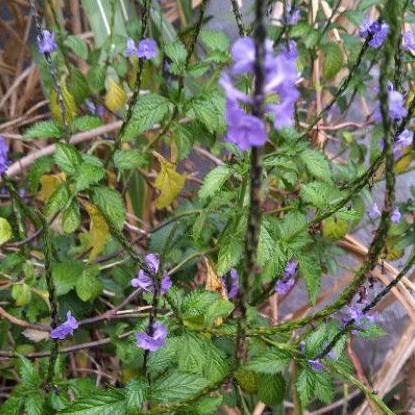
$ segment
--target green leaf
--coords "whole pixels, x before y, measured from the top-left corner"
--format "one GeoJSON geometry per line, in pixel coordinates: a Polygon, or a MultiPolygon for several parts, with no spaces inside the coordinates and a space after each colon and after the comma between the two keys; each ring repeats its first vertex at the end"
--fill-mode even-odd
{"type": "Polygon", "coordinates": [[[319,400],[324,402],[328,404],[332,402],[334,397],[334,388],[333,383],[329,376],[326,372],[315,372],[315,379],[314,394],[319,400]]]}
{"type": "Polygon", "coordinates": [[[171,59],[171,63],[169,68],[169,72],[173,74],[178,75],[185,69],[185,64],[187,56],[187,52],[185,47],[181,41],[177,40],[175,42],[169,43],[165,46],[165,54],[171,59]]]}
{"type": "Polygon", "coordinates": [[[23,307],[27,305],[31,302],[32,297],[32,293],[30,287],[26,284],[21,283],[23,284],[18,283],[13,285],[11,293],[13,299],[15,300],[15,304],[20,307],[23,307]]]}
{"type": "Polygon", "coordinates": [[[29,184],[29,188],[33,193],[37,190],[40,183],[40,179],[43,175],[51,170],[53,166],[53,158],[48,156],[46,157],[41,157],[36,160],[33,164],[31,168],[28,176],[29,184]]]}
{"type": "Polygon", "coordinates": [[[63,136],[64,132],[61,126],[57,123],[53,121],[41,121],[36,123],[30,127],[25,131],[23,135],[23,139],[31,139],[52,138],[59,138],[63,136]]]}
{"type": "Polygon", "coordinates": [[[267,405],[272,406],[280,403],[284,400],[286,389],[286,383],[282,374],[278,373],[271,375],[267,374],[263,375],[258,383],[258,396],[259,400],[263,402],[267,405]]]}
{"type": "Polygon", "coordinates": [[[39,391],[35,391],[37,392],[32,392],[25,394],[24,400],[25,414],[28,415],[44,415],[45,413],[44,406],[45,402],[45,398],[43,394],[39,391]]]}
{"type": "Polygon", "coordinates": [[[323,48],[324,56],[323,71],[327,79],[331,79],[335,77],[342,67],[343,65],[343,54],[341,49],[338,44],[332,42],[327,44],[323,45],[322,50],[323,48]]]}
{"type": "Polygon", "coordinates": [[[199,190],[199,197],[202,199],[206,199],[213,196],[220,191],[225,182],[230,178],[234,170],[230,166],[223,165],[215,168],[208,173],[204,179],[203,183],[199,190]]]}
{"type": "Polygon", "coordinates": [[[124,205],[123,200],[120,194],[116,191],[107,187],[95,187],[92,191],[92,202],[101,210],[104,215],[106,220],[108,220],[120,231],[123,227],[125,219],[125,209],[124,205]]]}
{"type": "Polygon", "coordinates": [[[31,388],[36,389],[40,385],[41,381],[40,377],[33,363],[23,356],[19,356],[18,364],[21,381],[23,385],[27,388],[31,388]]]}
{"type": "Polygon", "coordinates": [[[82,164],[78,167],[77,172],[75,178],[75,188],[77,192],[87,189],[92,185],[97,183],[104,178],[105,174],[105,170],[102,165],[98,165],[86,162],[82,164]]]}
{"type": "Polygon", "coordinates": [[[70,197],[68,185],[65,181],[64,183],[59,184],[52,194],[48,199],[46,204],[45,211],[46,216],[49,218],[62,209],[66,206],[68,202],[70,197]]]}
{"type": "Polygon", "coordinates": [[[95,265],[90,265],[84,269],[82,273],[78,279],[76,283],[76,292],[78,296],[81,300],[85,302],[93,299],[100,295],[103,287],[101,281],[96,277],[99,273],[99,267],[95,265]]]}
{"type": "Polygon", "coordinates": [[[54,158],[55,162],[61,169],[61,170],[70,175],[73,175],[82,162],[82,158],[80,154],[77,149],[73,146],[65,143],[60,142],[56,144],[56,150],[54,158]]]}
{"type": "Polygon", "coordinates": [[[194,99],[190,104],[191,110],[188,115],[203,124],[210,133],[223,133],[226,127],[224,119],[225,100],[222,94],[217,91],[214,91],[206,96],[194,99]]]}
{"type": "Polygon", "coordinates": [[[176,372],[156,381],[153,386],[151,395],[154,400],[161,403],[173,402],[189,398],[199,393],[203,389],[208,386],[208,380],[196,374],[182,373],[176,372]]]}
{"type": "Polygon", "coordinates": [[[73,199],[68,208],[64,211],[62,219],[62,227],[65,233],[69,234],[75,232],[78,227],[79,227],[81,218],[80,215],[80,209],[78,201],[75,199],[73,199]]]}
{"type": "MultiPolygon", "coordinates": [[[[92,94],[86,78],[82,72],[75,66],[70,64],[68,69],[70,74],[68,84],[68,88],[71,92],[76,104],[79,105],[83,104],[86,98],[92,94]]],[[[82,116],[78,118],[83,118],[82,116]]]]}
{"type": "Polygon", "coordinates": [[[240,233],[235,233],[233,227],[229,227],[222,235],[220,239],[219,246],[220,246],[218,256],[217,271],[218,275],[223,275],[227,273],[231,268],[236,266],[242,256],[244,248],[244,236],[240,233]]]}
{"type": "Polygon", "coordinates": [[[95,128],[99,127],[103,125],[103,121],[98,116],[90,115],[87,115],[75,118],[71,124],[71,129],[74,131],[88,131],[95,128]]]}
{"type": "Polygon", "coordinates": [[[23,401],[23,396],[21,397],[11,395],[0,407],[0,415],[20,415],[21,413],[21,408],[23,401]]]}
{"type": "Polygon", "coordinates": [[[171,106],[170,101],[161,95],[151,93],[140,97],[140,98],[132,109],[132,116],[131,120],[127,125],[121,139],[124,140],[130,140],[135,137],[136,137],[145,131],[151,128],[156,124],[163,120],[169,111],[171,106]]]}
{"type": "Polygon", "coordinates": [[[269,350],[262,354],[254,357],[245,365],[246,369],[256,372],[266,374],[274,374],[278,373],[282,371],[287,367],[291,360],[291,357],[289,353],[285,351],[273,349],[274,350],[269,350]]]}
{"type": "Polygon", "coordinates": [[[295,385],[301,400],[304,406],[307,406],[310,400],[310,399],[314,397],[313,393],[315,388],[316,376],[314,372],[310,368],[306,368],[301,370],[297,378],[295,385]]]}
{"type": "Polygon", "coordinates": [[[226,34],[220,31],[208,30],[202,30],[200,33],[200,39],[209,49],[214,50],[219,50],[225,52],[229,51],[230,41],[226,34]]]}
{"type": "Polygon", "coordinates": [[[126,407],[125,395],[123,391],[115,389],[107,389],[105,390],[99,390],[82,398],[63,410],[57,413],[61,415],[125,415],[126,407]]]}
{"type": "Polygon", "coordinates": [[[311,175],[323,181],[332,182],[330,166],[329,162],[325,156],[321,152],[309,149],[307,149],[300,153],[300,157],[306,166],[311,175]]]}
{"type": "Polygon", "coordinates": [[[302,199],[306,202],[311,204],[320,209],[323,209],[327,207],[334,201],[341,197],[341,192],[332,185],[330,185],[327,183],[316,181],[314,181],[309,183],[303,184],[300,191],[300,195],[302,199]]]}
{"type": "Polygon", "coordinates": [[[207,309],[207,308],[217,300],[218,296],[216,293],[210,291],[202,290],[197,290],[191,292],[187,294],[183,300],[181,307],[182,313],[186,316],[191,316],[202,315],[207,309]]]}
{"type": "Polygon", "coordinates": [[[74,260],[68,260],[59,263],[53,266],[52,271],[52,275],[55,283],[56,289],[56,294],[60,296],[65,294],[75,287],[77,281],[84,269],[84,265],[82,262],[74,260]]]}
{"type": "Polygon", "coordinates": [[[132,415],[136,413],[141,410],[144,403],[147,398],[147,394],[148,386],[147,382],[141,378],[134,378],[129,381],[126,386],[126,403],[127,413],[132,415]]]}
{"type": "Polygon", "coordinates": [[[302,252],[298,257],[299,271],[305,280],[311,304],[315,304],[316,302],[317,296],[320,290],[321,280],[321,276],[322,272],[320,263],[319,258],[315,255],[302,252]]]}
{"type": "Polygon", "coordinates": [[[13,235],[12,229],[10,224],[7,220],[7,219],[0,217],[0,245],[4,245],[3,244],[11,239],[13,235]]]}
{"type": "Polygon", "coordinates": [[[137,149],[133,149],[131,150],[119,150],[114,153],[113,159],[115,167],[120,170],[126,170],[138,168],[143,166],[147,161],[145,156],[141,150],[137,149]]]}
{"type": "Polygon", "coordinates": [[[85,41],[78,37],[79,36],[69,35],[65,40],[65,45],[69,48],[78,56],[85,60],[88,58],[88,47],[85,41]]]}
{"type": "Polygon", "coordinates": [[[209,306],[205,314],[205,322],[209,325],[213,325],[216,319],[226,317],[233,311],[234,305],[228,300],[219,299],[209,306]]]}
{"type": "Polygon", "coordinates": [[[104,89],[105,85],[106,70],[105,65],[99,65],[91,68],[87,75],[87,80],[92,92],[97,93],[101,92],[104,89]]]}

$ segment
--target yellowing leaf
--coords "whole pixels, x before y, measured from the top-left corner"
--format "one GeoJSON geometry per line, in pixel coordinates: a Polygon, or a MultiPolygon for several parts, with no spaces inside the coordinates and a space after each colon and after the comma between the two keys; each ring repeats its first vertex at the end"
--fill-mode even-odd
{"type": "Polygon", "coordinates": [[[107,108],[112,111],[117,111],[122,108],[123,108],[127,100],[127,96],[123,88],[119,83],[112,79],[109,82],[107,91],[104,102],[107,108]]]}
{"type": "Polygon", "coordinates": [[[104,218],[96,206],[90,203],[86,203],[85,208],[88,213],[90,217],[89,244],[92,249],[89,255],[89,261],[94,259],[101,253],[107,242],[109,237],[109,228],[104,218]]]}
{"type": "Polygon", "coordinates": [[[45,203],[49,198],[58,186],[59,184],[63,183],[66,179],[66,174],[62,172],[58,174],[45,174],[40,178],[41,188],[38,194],[37,198],[45,203]]]}
{"type": "Polygon", "coordinates": [[[217,292],[223,300],[228,300],[228,298],[226,290],[222,281],[216,273],[213,268],[210,261],[206,258],[204,258],[204,260],[207,272],[206,278],[206,282],[205,286],[206,290],[211,291],[217,292]]]}
{"type": "Polygon", "coordinates": [[[412,150],[412,146],[407,146],[404,150],[401,157],[398,159],[394,167],[394,172],[397,173],[402,173],[406,171],[409,165],[413,159],[412,150]]]}
{"type": "Polygon", "coordinates": [[[155,181],[155,187],[160,190],[160,194],[155,203],[157,209],[162,209],[170,205],[175,199],[179,194],[185,184],[186,176],[177,172],[175,169],[176,166],[172,163],[165,159],[160,155],[160,154],[156,153],[155,154],[161,165],[161,169],[155,181]]]}
{"type": "Polygon", "coordinates": [[[6,242],[12,238],[12,230],[11,226],[8,221],[4,218],[0,217],[0,245],[4,244],[6,242]]]}
{"type": "Polygon", "coordinates": [[[322,222],[322,232],[325,237],[332,240],[337,240],[343,237],[347,233],[349,226],[348,221],[330,217],[322,222]]]}
{"type": "MultiPolygon", "coordinates": [[[[63,81],[61,85],[62,94],[66,112],[66,120],[69,125],[72,122],[76,116],[77,112],[77,106],[75,100],[73,96],[66,87],[66,83],[63,81]]],[[[53,119],[58,122],[63,123],[62,114],[58,99],[57,94],[55,90],[53,90],[50,95],[50,107],[53,119]]]]}

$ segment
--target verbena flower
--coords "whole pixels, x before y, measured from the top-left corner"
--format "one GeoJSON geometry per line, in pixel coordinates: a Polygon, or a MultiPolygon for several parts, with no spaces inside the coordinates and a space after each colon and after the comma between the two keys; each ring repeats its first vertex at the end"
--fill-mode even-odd
{"type": "Polygon", "coordinates": [[[317,371],[322,371],[324,370],[324,366],[322,362],[318,359],[308,359],[308,363],[309,363],[312,369],[312,370],[317,371]]]}
{"type": "MultiPolygon", "coordinates": [[[[375,315],[364,314],[361,305],[354,305],[345,307],[348,317],[342,317],[342,325],[343,327],[347,324],[353,319],[353,326],[361,330],[365,329],[369,327],[374,323],[375,315]]],[[[354,334],[358,331],[354,330],[353,329],[352,334],[354,334]]]]}
{"type": "Polygon", "coordinates": [[[128,38],[127,42],[127,46],[125,52],[126,57],[130,57],[137,54],[137,49],[134,41],[132,38],[128,38]]]}
{"type": "Polygon", "coordinates": [[[276,284],[275,285],[275,290],[278,294],[282,295],[286,295],[291,290],[295,283],[295,281],[294,277],[297,269],[298,263],[294,260],[290,260],[287,264],[284,271],[284,275],[282,279],[277,280],[276,284]]]}
{"type": "MultiPolygon", "coordinates": [[[[258,118],[245,112],[240,106],[240,101],[246,104],[253,105],[253,100],[244,93],[234,86],[235,77],[245,73],[253,74],[256,57],[256,53],[254,40],[247,36],[236,41],[231,48],[231,54],[233,61],[231,73],[223,72],[219,82],[226,94],[226,107],[225,116],[228,128],[225,140],[234,144],[243,152],[253,147],[263,146],[267,140],[267,134],[264,122],[258,118]]],[[[272,103],[265,106],[265,112],[273,114],[274,126],[277,129],[292,125],[293,121],[294,105],[299,96],[295,83],[298,77],[295,60],[297,56],[296,45],[293,40],[275,57],[272,40],[266,39],[264,46],[265,50],[264,63],[264,96],[275,96],[277,103],[272,103]]]]}
{"type": "MultiPolygon", "coordinates": [[[[140,288],[146,292],[153,292],[154,288],[154,281],[144,270],[140,270],[136,278],[131,280],[131,285],[136,288],[140,288]]],[[[157,274],[159,269],[160,263],[158,255],[151,253],[146,256],[145,259],[146,264],[149,269],[153,274],[157,274]]],[[[164,274],[161,282],[160,293],[162,296],[171,288],[172,282],[168,274],[164,274]]]]}
{"type": "Polygon", "coordinates": [[[144,39],[139,42],[136,54],[139,58],[143,58],[149,60],[157,56],[158,52],[157,43],[153,40],[155,39],[148,38],[144,39]]]}
{"type": "Polygon", "coordinates": [[[411,31],[407,31],[403,34],[402,41],[403,48],[405,51],[409,51],[411,50],[415,51],[415,36],[413,32],[411,31]]]}
{"type": "MultiPolygon", "coordinates": [[[[388,109],[389,115],[393,121],[398,122],[402,120],[406,116],[408,112],[404,105],[404,99],[403,95],[394,89],[393,83],[389,81],[387,82],[388,104],[388,109]]],[[[380,104],[378,104],[376,109],[373,115],[373,119],[377,122],[381,121],[382,117],[381,118],[380,104]]]]}
{"type": "Polygon", "coordinates": [[[37,38],[40,53],[50,53],[57,49],[57,45],[55,40],[55,36],[54,32],[51,32],[47,30],[42,30],[42,35],[44,36],[39,35],[37,38]]]}
{"type": "Polygon", "coordinates": [[[229,299],[236,297],[238,293],[239,287],[239,277],[238,273],[236,269],[232,268],[230,271],[230,287],[228,287],[228,285],[224,276],[221,278],[223,285],[225,288],[229,299]]]}
{"type": "Polygon", "coordinates": [[[400,222],[401,218],[401,214],[398,207],[395,207],[392,212],[391,219],[392,222],[396,224],[398,224],[400,222]]]}
{"type": "Polygon", "coordinates": [[[157,351],[161,347],[165,347],[165,341],[168,332],[165,326],[160,322],[156,321],[153,325],[153,333],[151,336],[145,332],[140,332],[136,334],[136,345],[140,348],[151,351],[157,351]]]}
{"type": "Polygon", "coordinates": [[[390,27],[386,22],[382,21],[372,21],[366,18],[363,21],[359,29],[359,33],[362,38],[367,38],[370,34],[374,37],[369,41],[369,45],[375,48],[380,48],[384,42],[387,37],[390,27]]]}
{"type": "Polygon", "coordinates": [[[287,278],[293,278],[296,272],[298,264],[297,261],[293,260],[290,260],[287,264],[284,271],[284,276],[287,278]]]}
{"type": "Polygon", "coordinates": [[[405,148],[406,147],[411,146],[413,141],[413,133],[406,129],[397,137],[397,139],[394,144],[394,154],[395,158],[400,158],[405,148]]]}
{"type": "Polygon", "coordinates": [[[293,25],[297,24],[300,19],[301,15],[300,10],[299,8],[294,9],[291,3],[292,2],[287,2],[286,10],[287,24],[289,25],[293,25]]]}
{"type": "Polygon", "coordinates": [[[0,174],[1,174],[5,173],[7,169],[8,157],[8,147],[3,136],[0,136],[0,174]]]}
{"type": "Polygon", "coordinates": [[[373,220],[380,216],[381,214],[381,213],[376,203],[373,203],[372,207],[370,209],[367,213],[369,219],[373,220]]]}
{"type": "Polygon", "coordinates": [[[51,331],[50,336],[50,338],[63,340],[64,339],[69,335],[73,335],[73,330],[78,328],[79,326],[77,320],[72,316],[71,311],[67,311],[67,320],[63,323],[51,331]]]}

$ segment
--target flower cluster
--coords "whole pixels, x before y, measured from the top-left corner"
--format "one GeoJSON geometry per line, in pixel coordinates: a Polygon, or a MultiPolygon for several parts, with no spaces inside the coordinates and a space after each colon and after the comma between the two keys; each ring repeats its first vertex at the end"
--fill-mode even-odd
{"type": "Polygon", "coordinates": [[[228,287],[228,285],[226,281],[226,279],[223,275],[221,278],[222,283],[226,290],[228,298],[231,299],[237,296],[239,288],[239,277],[238,273],[236,269],[232,268],[230,271],[230,287],[228,287]]]}
{"type": "Polygon", "coordinates": [[[286,11],[286,23],[289,25],[293,25],[297,24],[300,19],[301,15],[300,9],[298,8],[293,9],[293,6],[290,1],[287,2],[286,11]]]}
{"type": "MultiPolygon", "coordinates": [[[[373,203],[373,204],[367,214],[369,218],[369,219],[373,220],[377,218],[381,215],[381,213],[376,203],[373,203]]],[[[400,222],[401,218],[401,214],[398,207],[394,207],[393,212],[392,210],[391,218],[392,222],[397,224],[400,222]]]]}
{"type": "MultiPolygon", "coordinates": [[[[388,112],[391,119],[395,122],[400,122],[408,114],[408,110],[404,107],[405,101],[403,95],[399,92],[395,90],[393,85],[389,80],[387,84],[388,102],[388,112]]],[[[376,108],[373,115],[373,119],[377,122],[381,121],[382,117],[381,118],[380,103],[376,108]]]]}
{"type": "Polygon", "coordinates": [[[362,306],[357,304],[350,306],[346,306],[346,312],[348,316],[342,318],[342,327],[346,326],[349,322],[353,320],[353,326],[358,330],[354,330],[351,332],[354,334],[359,330],[366,329],[374,323],[375,316],[374,314],[370,315],[363,313],[362,306]]]}
{"type": "MultiPolygon", "coordinates": [[[[136,288],[140,288],[146,292],[152,292],[154,289],[154,281],[144,270],[140,270],[136,278],[131,280],[131,285],[136,288]]],[[[145,256],[145,261],[148,268],[153,274],[157,274],[159,270],[160,262],[158,255],[152,253],[145,256]]],[[[168,274],[164,274],[161,282],[160,291],[161,295],[163,295],[172,287],[172,282],[168,274]]]]}
{"type": "Polygon", "coordinates": [[[380,48],[384,42],[387,37],[390,27],[386,22],[382,21],[372,21],[366,18],[362,23],[359,29],[359,33],[362,38],[366,38],[372,36],[371,40],[369,41],[369,45],[375,48],[380,48]]]}
{"type": "Polygon", "coordinates": [[[283,278],[278,280],[277,281],[275,285],[275,290],[278,294],[282,295],[286,295],[291,289],[294,285],[295,281],[294,277],[296,272],[298,263],[294,260],[290,260],[287,264],[285,269],[283,278]]]}
{"type": "Polygon", "coordinates": [[[72,316],[71,311],[67,311],[67,320],[63,323],[51,331],[50,336],[50,338],[63,340],[64,339],[69,335],[73,335],[73,330],[78,328],[79,326],[77,320],[72,316]]]}
{"type": "Polygon", "coordinates": [[[411,31],[405,31],[407,32],[403,33],[402,40],[402,46],[405,51],[415,51],[415,36],[413,32],[411,31]]]}
{"type": "Polygon", "coordinates": [[[6,172],[8,160],[8,147],[6,143],[4,138],[1,135],[0,138],[0,174],[2,174],[6,172]]]}
{"type": "Polygon", "coordinates": [[[149,60],[156,57],[158,53],[157,43],[151,38],[147,38],[140,41],[136,47],[136,45],[133,39],[129,38],[127,41],[127,46],[125,52],[126,57],[130,57],[134,55],[138,57],[144,59],[149,60]]]}
{"type": "Polygon", "coordinates": [[[168,332],[165,326],[160,322],[156,322],[153,324],[152,329],[150,334],[145,332],[140,332],[136,334],[136,346],[145,350],[153,351],[157,351],[161,347],[165,347],[165,341],[168,332]]]}
{"type": "Polygon", "coordinates": [[[39,51],[44,54],[49,54],[58,48],[55,40],[55,36],[54,32],[51,32],[47,30],[42,30],[42,34],[37,37],[38,44],[39,48],[39,51]]]}
{"type": "MultiPolygon", "coordinates": [[[[253,99],[235,87],[234,83],[241,74],[254,74],[254,64],[256,60],[256,52],[254,40],[247,36],[236,41],[232,47],[231,52],[233,63],[231,74],[224,72],[221,77],[219,82],[226,94],[226,108],[225,115],[228,129],[225,140],[236,145],[242,152],[253,147],[263,146],[267,139],[266,127],[261,119],[248,113],[239,106],[241,102],[246,105],[254,106],[253,99]]],[[[278,103],[266,105],[265,109],[267,113],[272,115],[274,120],[274,128],[279,129],[293,124],[294,105],[300,95],[294,84],[298,77],[296,67],[296,60],[297,56],[296,45],[294,41],[289,42],[288,48],[284,48],[276,57],[273,51],[273,44],[271,40],[266,40],[264,66],[265,73],[264,90],[264,95],[278,98],[278,103]]]]}

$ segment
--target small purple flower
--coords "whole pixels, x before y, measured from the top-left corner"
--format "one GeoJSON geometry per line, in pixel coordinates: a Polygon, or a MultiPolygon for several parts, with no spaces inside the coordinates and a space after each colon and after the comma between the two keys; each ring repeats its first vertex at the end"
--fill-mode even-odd
{"type": "Polygon", "coordinates": [[[55,40],[55,36],[54,32],[51,32],[47,30],[42,30],[42,35],[39,35],[37,38],[39,49],[40,52],[45,54],[46,53],[50,53],[57,49],[57,45],[55,40]]]}
{"type": "Polygon", "coordinates": [[[254,40],[249,37],[244,37],[237,40],[233,45],[231,49],[231,54],[234,64],[232,71],[235,75],[248,72],[253,72],[253,67],[255,60],[255,47],[254,40]]]}
{"type": "MultiPolygon", "coordinates": [[[[153,292],[154,286],[154,281],[144,270],[140,270],[136,278],[131,280],[131,285],[136,288],[139,288],[146,292],[153,292]]],[[[151,253],[146,256],[145,259],[146,264],[149,269],[153,274],[157,274],[159,269],[160,263],[158,255],[151,253]]],[[[168,274],[164,274],[161,283],[160,294],[163,295],[171,288],[172,282],[168,274]]]]}
{"type": "Polygon", "coordinates": [[[284,271],[284,276],[287,278],[293,278],[296,272],[298,264],[297,261],[293,260],[290,260],[287,264],[284,271]]]}
{"type": "Polygon", "coordinates": [[[397,91],[393,90],[392,91],[388,91],[388,97],[389,95],[388,104],[389,114],[391,118],[395,121],[399,121],[406,116],[408,112],[404,105],[404,98],[402,94],[397,91]]]}
{"type": "Polygon", "coordinates": [[[380,216],[381,214],[378,207],[376,203],[373,203],[372,207],[371,208],[368,212],[367,214],[369,218],[369,219],[373,220],[380,216]]]}
{"type": "Polygon", "coordinates": [[[400,158],[406,146],[411,146],[413,141],[413,133],[406,129],[397,137],[397,139],[394,144],[394,155],[395,159],[400,158]]]}
{"type": "Polygon", "coordinates": [[[137,49],[134,40],[131,38],[130,37],[127,41],[127,46],[125,52],[126,57],[130,57],[137,54],[137,49]]]}
{"type": "Polygon", "coordinates": [[[63,323],[51,331],[50,336],[50,338],[63,340],[64,339],[69,335],[73,335],[73,330],[78,328],[79,326],[77,320],[71,315],[71,311],[67,311],[67,320],[63,323]]]}
{"type": "Polygon", "coordinates": [[[143,58],[149,60],[156,57],[158,53],[158,50],[157,45],[154,39],[148,38],[140,41],[137,49],[136,54],[139,58],[143,58]]]}
{"type": "Polygon", "coordinates": [[[0,174],[1,174],[5,173],[7,169],[8,157],[8,147],[3,136],[0,136],[0,174]]]}
{"type": "MultiPolygon", "coordinates": [[[[347,324],[353,319],[353,325],[357,328],[361,330],[369,327],[374,321],[376,315],[369,315],[363,313],[362,306],[357,304],[350,306],[346,306],[346,311],[349,318],[342,317],[343,327],[347,324]]],[[[355,334],[356,332],[354,329],[351,334],[355,334]]]]}
{"type": "Polygon", "coordinates": [[[145,350],[153,351],[157,351],[161,347],[165,347],[165,340],[167,336],[167,329],[163,324],[159,322],[155,322],[153,326],[153,333],[151,336],[145,332],[140,332],[136,334],[136,346],[145,350]]]}
{"type": "Polygon", "coordinates": [[[415,51],[415,36],[413,32],[411,31],[406,31],[403,35],[403,49],[406,51],[411,51],[409,50],[415,51]]]}
{"type": "Polygon", "coordinates": [[[297,24],[300,19],[301,15],[300,10],[299,8],[293,9],[291,2],[288,2],[287,5],[286,9],[287,17],[287,24],[289,25],[293,25],[297,24]]]}
{"type": "Polygon", "coordinates": [[[282,296],[287,295],[294,285],[295,283],[295,279],[293,278],[291,278],[285,281],[282,279],[277,280],[277,281],[275,285],[275,291],[282,296]]]}
{"type": "Polygon", "coordinates": [[[238,273],[236,269],[232,268],[230,271],[230,290],[228,287],[226,281],[226,279],[223,275],[221,278],[222,283],[226,290],[228,298],[231,299],[237,296],[239,288],[239,277],[238,273]]]}
{"type": "Polygon", "coordinates": [[[388,34],[390,26],[385,22],[381,22],[377,21],[373,22],[368,19],[364,19],[359,29],[359,33],[361,37],[366,38],[370,35],[374,37],[369,41],[369,45],[375,48],[381,47],[385,40],[388,34]]]}
{"type": "Polygon", "coordinates": [[[309,363],[313,371],[322,371],[324,370],[324,366],[322,362],[318,359],[308,359],[308,363],[309,363]]]}
{"type": "Polygon", "coordinates": [[[286,59],[297,59],[298,57],[297,43],[293,40],[289,40],[289,42],[288,43],[284,42],[281,48],[281,52],[286,59]]]}
{"type": "Polygon", "coordinates": [[[401,214],[398,207],[395,207],[392,212],[391,219],[393,223],[398,224],[400,222],[401,218],[401,214]]]}

